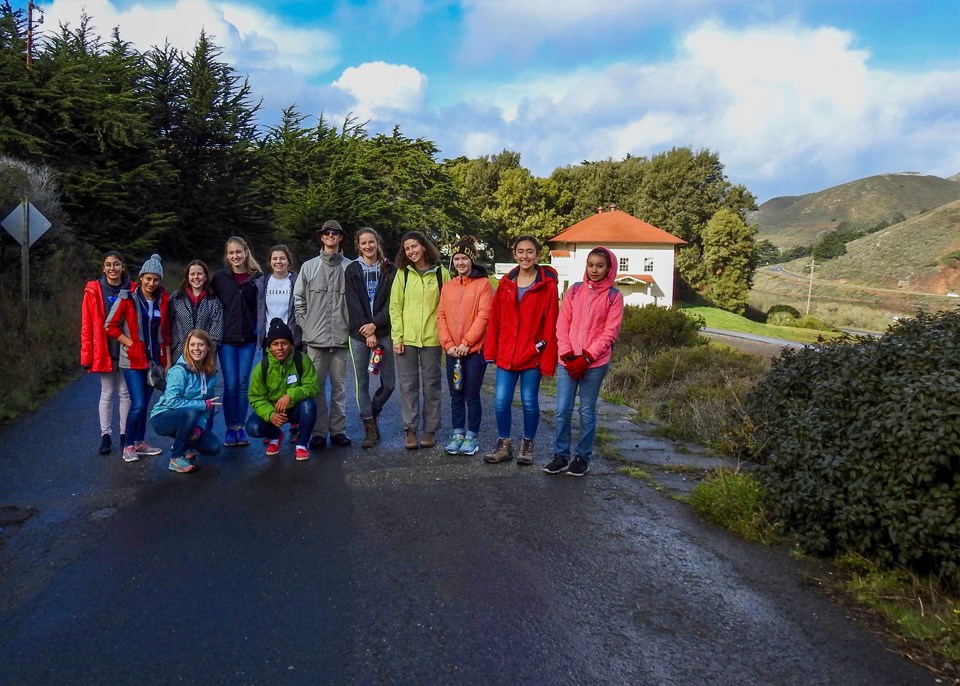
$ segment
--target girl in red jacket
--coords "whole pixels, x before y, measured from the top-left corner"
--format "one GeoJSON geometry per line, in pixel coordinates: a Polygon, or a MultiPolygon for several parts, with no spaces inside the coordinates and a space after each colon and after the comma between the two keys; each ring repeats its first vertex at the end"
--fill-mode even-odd
{"type": "Polygon", "coordinates": [[[513,458],[511,435],[511,407],[516,385],[519,380],[524,428],[518,464],[528,465],[533,463],[535,438],[540,416],[538,392],[542,376],[553,376],[557,361],[556,323],[558,311],[558,282],[556,270],[536,264],[541,245],[531,236],[520,236],[514,243],[514,257],[519,265],[500,280],[495,296],[485,343],[485,360],[496,363],[495,411],[498,439],[493,451],[484,456],[487,463],[505,462],[513,458]]]}
{"type": "Polygon", "coordinates": [[[596,247],[588,253],[583,282],[575,284],[565,293],[557,325],[558,347],[562,366],[557,373],[557,394],[554,451],[553,459],[543,468],[547,474],[556,474],[566,471],[569,475],[582,476],[587,472],[595,441],[596,425],[596,407],[601,385],[608,369],[613,344],[617,338],[623,315],[623,294],[613,286],[616,276],[617,258],[608,248],[596,247]],[[580,438],[571,461],[571,419],[575,397],[579,393],[580,438]]]}
{"type": "Polygon", "coordinates": [[[126,273],[122,256],[117,251],[108,251],[102,257],[102,277],[87,283],[84,290],[81,314],[80,363],[88,372],[98,374],[101,385],[99,405],[99,418],[101,437],[99,451],[101,455],[112,453],[112,420],[114,399],[119,394],[119,422],[121,447],[124,442],[128,413],[130,406],[130,397],[119,366],[120,344],[107,336],[104,327],[106,316],[121,292],[130,290],[130,280],[126,273]]]}
{"type": "Polygon", "coordinates": [[[452,264],[455,275],[441,292],[437,318],[438,332],[441,346],[446,352],[447,379],[450,392],[451,416],[453,431],[451,439],[444,449],[445,454],[475,455],[478,451],[478,437],[482,416],[480,394],[486,366],[483,349],[493,294],[486,269],[476,263],[477,251],[473,237],[463,237],[453,249],[452,264]]]}
{"type": "Polygon", "coordinates": [[[155,254],[143,263],[139,276],[139,283],[132,290],[121,292],[107,316],[105,328],[107,334],[118,341],[121,346],[119,362],[131,399],[123,456],[124,461],[131,462],[142,456],[153,456],[162,453],[161,449],[150,446],[145,440],[147,414],[153,387],[148,384],[148,366],[153,362],[165,368],[169,368],[171,326],[169,315],[169,294],[161,285],[163,270],[160,256],[155,254]]]}

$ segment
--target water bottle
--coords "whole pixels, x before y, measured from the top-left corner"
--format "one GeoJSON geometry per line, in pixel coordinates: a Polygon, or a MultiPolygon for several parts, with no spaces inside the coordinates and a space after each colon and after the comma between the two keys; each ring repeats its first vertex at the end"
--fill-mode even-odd
{"type": "Polygon", "coordinates": [[[460,359],[456,359],[453,369],[452,376],[453,388],[458,391],[462,390],[463,383],[462,372],[462,364],[460,359]]]}
{"type": "Polygon", "coordinates": [[[384,349],[381,345],[378,345],[371,350],[368,366],[368,372],[374,375],[378,375],[383,361],[384,349]]]}

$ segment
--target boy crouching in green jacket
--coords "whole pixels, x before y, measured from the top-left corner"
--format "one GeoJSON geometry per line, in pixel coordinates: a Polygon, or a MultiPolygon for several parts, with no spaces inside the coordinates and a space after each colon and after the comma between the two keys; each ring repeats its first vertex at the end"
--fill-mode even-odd
{"type": "Polygon", "coordinates": [[[279,453],[283,434],[281,427],[286,423],[299,424],[297,435],[296,460],[308,460],[310,455],[306,442],[311,436],[317,417],[317,407],[314,398],[319,390],[318,378],[312,362],[292,346],[293,335],[289,326],[277,317],[270,322],[266,339],[267,349],[261,362],[252,370],[248,395],[252,410],[245,427],[247,434],[254,437],[267,439],[266,455],[273,456],[279,453]]]}

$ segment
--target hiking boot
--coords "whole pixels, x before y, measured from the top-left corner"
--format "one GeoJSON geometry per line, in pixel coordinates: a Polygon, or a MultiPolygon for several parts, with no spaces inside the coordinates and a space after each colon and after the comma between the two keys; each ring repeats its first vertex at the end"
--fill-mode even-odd
{"type": "Polygon", "coordinates": [[[223,445],[227,447],[234,447],[238,445],[237,440],[237,434],[236,430],[231,428],[226,430],[224,441],[223,440],[223,445]]]}
{"type": "Polygon", "coordinates": [[[309,443],[309,448],[314,450],[319,449],[324,449],[326,446],[326,436],[320,435],[315,435],[310,438],[309,443]]]}
{"type": "Polygon", "coordinates": [[[163,452],[161,448],[151,446],[144,441],[141,441],[134,446],[139,456],[155,456],[159,455],[163,452]]]}
{"type": "Polygon", "coordinates": [[[512,442],[510,438],[498,438],[493,451],[484,456],[484,461],[488,463],[500,463],[509,461],[513,459],[512,442]]]}
{"type": "Polygon", "coordinates": [[[279,455],[282,436],[277,438],[269,440],[265,451],[267,456],[274,456],[279,455]]]}
{"type": "Polygon", "coordinates": [[[477,453],[479,449],[477,438],[474,436],[467,435],[461,444],[458,453],[461,455],[473,455],[477,453]]]}
{"type": "Polygon", "coordinates": [[[566,474],[574,476],[581,477],[589,471],[589,462],[578,455],[571,463],[566,474]]]}
{"type": "Polygon", "coordinates": [[[305,446],[297,445],[295,453],[295,457],[297,461],[304,461],[309,459],[310,455],[309,451],[305,446]]]}
{"type": "Polygon", "coordinates": [[[567,459],[558,455],[554,455],[550,462],[543,468],[543,471],[548,474],[557,474],[566,471],[568,468],[569,463],[567,459]]]}
{"type": "Polygon", "coordinates": [[[249,438],[247,434],[243,428],[236,429],[236,446],[246,446],[250,444],[249,438]]]}
{"type": "Polygon", "coordinates": [[[331,443],[337,446],[344,447],[352,445],[352,440],[343,433],[339,433],[331,435],[331,443]]]}
{"type": "Polygon", "coordinates": [[[195,470],[195,465],[188,460],[185,456],[180,456],[171,458],[168,469],[180,473],[186,473],[195,470]]]}
{"type": "Polygon", "coordinates": [[[424,432],[424,433],[419,442],[420,448],[433,448],[436,444],[436,437],[434,432],[424,432]]]}
{"type": "Polygon", "coordinates": [[[375,420],[371,418],[363,420],[364,425],[365,435],[361,442],[361,446],[364,450],[370,448],[377,444],[379,438],[375,420]]]}
{"type": "Polygon", "coordinates": [[[408,450],[413,450],[417,449],[420,445],[418,441],[416,430],[412,429],[407,429],[406,432],[405,448],[408,450]]]}
{"type": "Polygon", "coordinates": [[[517,460],[517,465],[531,465],[534,461],[534,443],[533,439],[522,438],[522,441],[520,454],[517,460]]]}
{"type": "Polygon", "coordinates": [[[112,450],[111,434],[103,434],[101,440],[99,448],[99,454],[104,455],[109,454],[112,450]]]}
{"type": "Polygon", "coordinates": [[[124,446],[122,453],[122,457],[125,462],[132,462],[137,461],[140,459],[135,446],[124,446]]]}
{"type": "Polygon", "coordinates": [[[466,437],[462,434],[454,433],[452,436],[448,444],[444,448],[444,454],[453,455],[459,454],[462,445],[466,437]]]}

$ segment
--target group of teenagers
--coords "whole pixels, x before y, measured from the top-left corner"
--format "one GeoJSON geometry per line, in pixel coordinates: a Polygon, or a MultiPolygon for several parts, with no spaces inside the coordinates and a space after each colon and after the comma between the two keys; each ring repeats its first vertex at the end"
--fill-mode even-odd
{"type": "Polygon", "coordinates": [[[118,398],[122,457],[129,462],[163,453],[145,441],[148,418],[155,434],[174,438],[168,469],[182,473],[194,471],[196,454],[212,455],[227,447],[249,445],[251,437],[264,440],[267,456],[279,455],[286,430],[297,460],[309,460],[311,450],[347,445],[345,402],[348,362],[352,365],[358,411],[364,427],[363,449],[380,442],[379,416],[398,385],[406,450],[434,447],[441,427],[441,389],[443,364],[450,395],[451,436],[443,451],[451,455],[477,455],[482,415],[481,387],[488,364],[496,367],[494,412],[498,439],[482,459],[489,464],[513,461],[512,403],[519,382],[524,431],[515,457],[518,465],[532,465],[540,416],[539,393],[542,377],[557,374],[556,422],[552,457],[544,467],[546,474],[587,474],[595,442],[597,400],[623,316],[623,295],[614,286],[617,261],[611,250],[599,246],[588,253],[583,281],[571,285],[560,302],[556,270],[537,263],[542,248],[535,238],[521,235],[511,246],[516,266],[493,289],[472,236],[461,239],[451,250],[450,268],[443,266],[436,245],[421,231],[406,232],[394,262],[384,255],[381,236],[370,226],[354,234],[355,260],[344,255],[345,230],[332,219],[315,232],[322,250],[295,272],[291,250],[280,244],[269,249],[269,272],[263,272],[244,239],[231,236],[224,245],[224,266],[213,274],[201,259],[189,262],[179,289],[171,294],[164,288],[161,256],[154,254],[142,264],[136,282],[128,277],[122,255],[112,250],[103,256],[101,277],[86,283],[82,304],[81,365],[100,377],[100,454],[111,454],[113,406],[118,398]],[[579,395],[580,439],[572,446],[571,417],[579,395]],[[223,439],[213,432],[216,409],[222,408],[225,432],[223,439]],[[217,392],[217,369],[224,379],[222,395],[217,392]],[[151,409],[154,388],[163,390],[151,409]]]}

